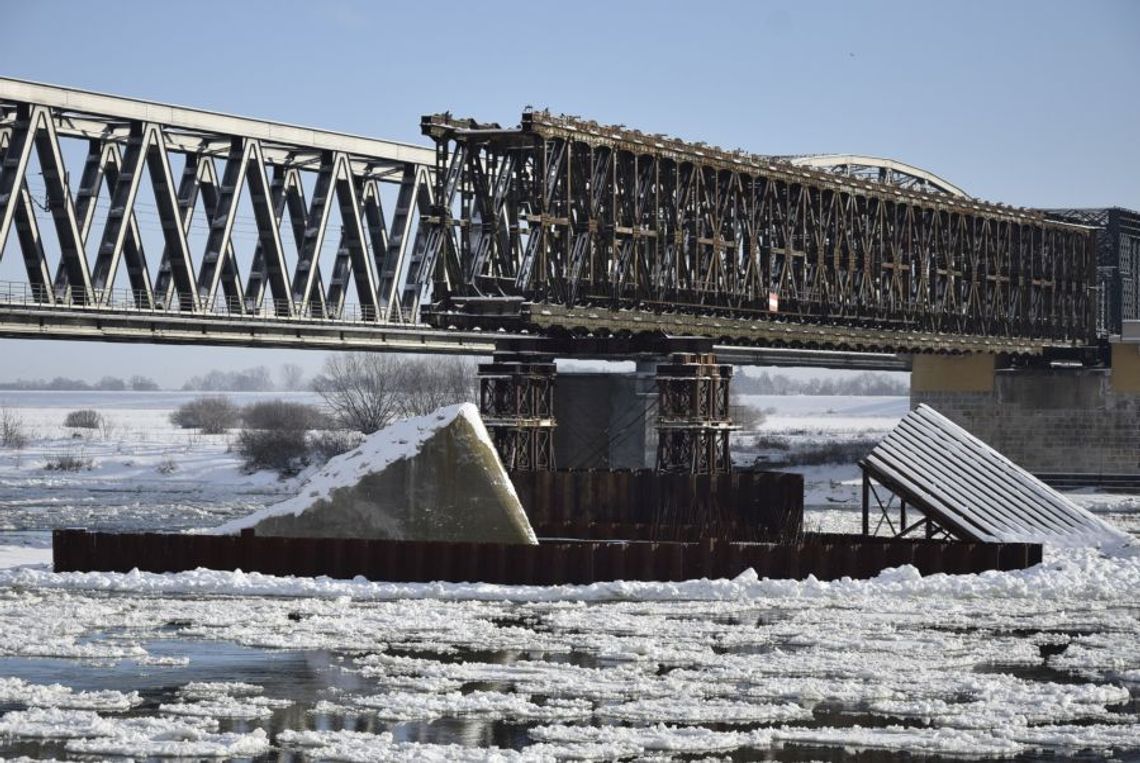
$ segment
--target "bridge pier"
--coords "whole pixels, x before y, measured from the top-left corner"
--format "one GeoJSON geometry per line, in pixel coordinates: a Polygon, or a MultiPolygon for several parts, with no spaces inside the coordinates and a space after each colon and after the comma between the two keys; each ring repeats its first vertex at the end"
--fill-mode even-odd
{"type": "Polygon", "coordinates": [[[559,468],[587,469],[624,469],[637,470],[655,467],[657,442],[656,361],[641,359],[633,373],[569,372],[559,373],[554,383],[554,412],[558,423],[554,437],[555,460],[559,468]]]}
{"type": "Polygon", "coordinates": [[[673,353],[668,363],[657,366],[658,406],[658,430],[657,469],[662,472],[702,474],[725,474],[731,471],[729,437],[734,428],[729,413],[731,366],[718,364],[713,353],[673,353]]]}
{"type": "Polygon", "coordinates": [[[988,443],[1021,466],[1034,473],[1140,474],[1140,344],[1113,343],[1110,368],[1004,368],[999,356],[984,354],[951,356],[915,355],[912,363],[911,407],[926,403],[988,443]]]}
{"type": "MultiPolygon", "coordinates": [[[[735,429],[729,418],[729,388],[733,367],[717,363],[708,341],[659,339],[631,346],[618,344],[623,356],[638,358],[634,373],[556,372],[553,357],[572,347],[540,339],[503,341],[494,354],[493,363],[479,365],[480,411],[506,468],[512,471],[564,469],[655,469],[671,473],[720,474],[731,472],[728,436],[735,429]]],[[[607,350],[604,341],[593,350],[607,350]]]]}

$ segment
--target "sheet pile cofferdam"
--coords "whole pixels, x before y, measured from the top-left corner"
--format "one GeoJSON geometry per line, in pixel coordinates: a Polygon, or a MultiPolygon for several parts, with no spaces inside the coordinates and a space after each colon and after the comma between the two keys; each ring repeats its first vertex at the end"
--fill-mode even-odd
{"type": "Polygon", "coordinates": [[[545,112],[527,111],[514,129],[436,114],[422,118],[422,131],[436,142],[435,195],[420,266],[433,274],[429,319],[442,326],[525,329],[545,333],[641,334],[653,332],[709,336],[726,343],[867,351],[1040,353],[1044,348],[1084,346],[1095,342],[1095,253],[1089,228],[1050,220],[1039,212],[836,174],[768,157],[729,151],[545,112]]]}

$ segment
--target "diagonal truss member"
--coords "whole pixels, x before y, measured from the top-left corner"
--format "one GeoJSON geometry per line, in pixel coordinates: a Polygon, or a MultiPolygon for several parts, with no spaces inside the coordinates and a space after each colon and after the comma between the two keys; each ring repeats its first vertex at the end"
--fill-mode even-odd
{"type": "Polygon", "coordinates": [[[12,233],[26,272],[22,298],[27,303],[64,308],[129,308],[187,315],[244,316],[416,324],[419,297],[430,288],[430,273],[422,266],[426,232],[417,222],[432,205],[434,152],[420,147],[0,78],[0,258],[12,233]],[[33,172],[43,183],[57,251],[49,251],[28,182],[33,172]],[[160,247],[144,236],[139,216],[157,215],[160,247]],[[75,143],[85,148],[82,166],[68,167],[75,143]],[[124,268],[130,285],[126,294],[115,291],[116,277],[124,268]],[[385,210],[385,187],[395,187],[395,210],[385,210]],[[234,235],[239,222],[256,230],[251,240],[234,235]],[[206,230],[204,236],[191,235],[195,221],[206,230]],[[241,220],[244,206],[252,210],[252,220],[241,220]]]}

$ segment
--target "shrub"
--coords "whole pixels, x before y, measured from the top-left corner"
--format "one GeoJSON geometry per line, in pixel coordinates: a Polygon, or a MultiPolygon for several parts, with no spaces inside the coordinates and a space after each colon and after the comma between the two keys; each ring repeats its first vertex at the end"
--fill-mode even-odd
{"type": "Polygon", "coordinates": [[[306,404],[286,401],[277,399],[254,403],[245,407],[242,411],[242,418],[245,428],[261,430],[278,430],[299,429],[303,431],[327,427],[327,416],[315,406],[306,404]]]}
{"type": "Polygon", "coordinates": [[[69,412],[65,418],[64,426],[76,428],[97,429],[103,424],[103,416],[97,411],[90,409],[82,409],[69,412]]]}
{"type": "Polygon", "coordinates": [[[70,472],[93,469],[93,463],[92,459],[72,453],[66,453],[50,459],[45,464],[45,470],[52,471],[61,471],[70,472]]]}
{"type": "Polygon", "coordinates": [[[266,469],[277,471],[281,476],[293,476],[310,463],[306,432],[302,429],[243,429],[237,436],[237,451],[241,455],[245,469],[251,471],[266,469]]]}
{"type": "Polygon", "coordinates": [[[742,431],[749,432],[757,430],[762,426],[766,419],[764,412],[747,404],[738,395],[733,395],[730,401],[729,408],[730,418],[740,427],[742,431]]]}
{"type": "Polygon", "coordinates": [[[331,430],[312,433],[308,438],[308,447],[311,458],[314,463],[322,463],[357,448],[364,437],[357,432],[342,430],[331,430]]]}
{"type": "Polygon", "coordinates": [[[119,427],[113,420],[106,416],[102,416],[99,427],[101,437],[105,440],[110,440],[118,433],[119,427]]]}
{"type": "Polygon", "coordinates": [[[327,428],[330,424],[329,417],[315,406],[281,400],[269,400],[247,406],[242,412],[243,428],[236,441],[236,449],[243,459],[243,466],[248,471],[263,469],[275,470],[282,476],[292,476],[314,461],[323,462],[334,456],[356,447],[362,437],[358,433],[338,431],[324,431],[310,435],[309,430],[327,428]]]}
{"type": "Polygon", "coordinates": [[[764,450],[787,451],[791,450],[791,444],[788,438],[774,435],[757,435],[751,438],[750,447],[756,450],[764,450]]]}
{"type": "Polygon", "coordinates": [[[240,410],[225,396],[208,396],[196,398],[183,404],[171,414],[170,419],[173,424],[182,428],[197,428],[206,434],[220,434],[229,430],[239,420],[240,410]]]}
{"type": "Polygon", "coordinates": [[[822,443],[815,443],[792,450],[787,450],[783,456],[766,465],[782,467],[833,464],[855,464],[878,445],[878,439],[857,439],[855,440],[838,440],[822,443]]]}
{"type": "Polygon", "coordinates": [[[17,450],[23,449],[28,443],[29,438],[27,434],[23,420],[13,411],[5,407],[0,407],[0,446],[17,450]]]}

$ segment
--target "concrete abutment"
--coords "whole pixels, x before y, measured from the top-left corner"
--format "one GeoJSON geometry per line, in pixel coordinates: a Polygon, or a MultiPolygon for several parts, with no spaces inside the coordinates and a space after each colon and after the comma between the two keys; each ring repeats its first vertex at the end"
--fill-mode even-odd
{"type": "Polygon", "coordinates": [[[1002,368],[997,356],[984,354],[951,356],[915,355],[912,368],[911,407],[926,403],[982,439],[1021,466],[1036,473],[1140,474],[1140,344],[1113,344],[1111,368],[1002,368]]]}

